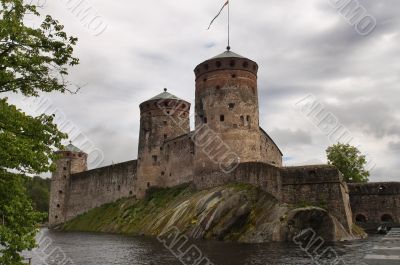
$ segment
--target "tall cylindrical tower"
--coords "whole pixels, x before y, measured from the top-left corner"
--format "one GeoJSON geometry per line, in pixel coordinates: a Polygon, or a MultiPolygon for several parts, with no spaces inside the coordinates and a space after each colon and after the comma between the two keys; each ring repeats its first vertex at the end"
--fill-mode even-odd
{"type": "Polygon", "coordinates": [[[64,223],[66,220],[66,215],[68,196],[69,196],[68,191],[71,175],[77,173],[82,172],[87,170],[87,159],[88,155],[70,143],[65,149],[57,152],[60,157],[56,162],[56,171],[52,173],[51,184],[50,196],[49,213],[49,226],[55,226],[64,223]]]}
{"type": "Polygon", "coordinates": [[[258,65],[253,61],[230,51],[227,51],[200,64],[195,68],[196,82],[195,100],[196,126],[195,140],[196,144],[195,169],[195,176],[205,173],[218,170],[229,171],[234,169],[239,162],[260,161],[260,142],[259,113],[257,87],[257,77],[258,65]]]}
{"type": "Polygon", "coordinates": [[[141,113],[140,124],[138,155],[137,182],[136,193],[137,197],[143,197],[147,189],[153,186],[161,186],[164,171],[163,167],[165,166],[162,155],[163,153],[163,144],[165,140],[174,138],[190,132],[190,103],[179,98],[169,93],[164,88],[164,92],[140,104],[140,109],[141,113]]]}

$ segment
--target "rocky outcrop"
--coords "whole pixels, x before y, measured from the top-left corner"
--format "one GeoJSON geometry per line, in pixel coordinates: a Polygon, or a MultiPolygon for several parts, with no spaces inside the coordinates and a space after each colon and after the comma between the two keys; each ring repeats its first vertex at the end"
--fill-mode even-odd
{"type": "Polygon", "coordinates": [[[165,189],[151,192],[145,200],[127,199],[95,209],[84,215],[80,216],[64,225],[65,230],[109,232],[157,236],[175,227],[183,233],[194,239],[207,239],[253,243],[258,243],[276,241],[291,241],[293,237],[302,231],[310,228],[327,241],[333,241],[355,239],[356,237],[344,229],[340,223],[324,209],[314,207],[296,208],[295,206],[281,203],[271,195],[250,185],[236,184],[200,191],[194,191],[191,187],[183,186],[171,189],[165,189]]]}

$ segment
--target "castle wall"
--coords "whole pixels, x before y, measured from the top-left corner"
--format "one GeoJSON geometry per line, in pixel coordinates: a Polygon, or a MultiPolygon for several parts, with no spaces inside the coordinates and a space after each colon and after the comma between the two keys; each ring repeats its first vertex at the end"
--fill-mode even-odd
{"type": "Polygon", "coordinates": [[[161,185],[164,187],[172,187],[184,183],[191,182],[193,179],[193,166],[194,148],[194,144],[189,133],[176,138],[166,141],[163,146],[163,154],[162,158],[163,162],[163,170],[161,174],[161,185]]]}
{"type": "Polygon", "coordinates": [[[269,136],[261,127],[260,129],[260,143],[261,161],[275,166],[282,167],[282,158],[283,154],[275,143],[269,136]]]}
{"type": "Polygon", "coordinates": [[[380,183],[371,183],[349,184],[350,200],[353,211],[353,217],[355,222],[368,229],[372,229],[377,227],[381,224],[387,222],[391,219],[394,224],[400,224],[400,182],[384,182],[380,183]]]}
{"type": "Polygon", "coordinates": [[[352,211],[350,205],[349,194],[347,184],[343,182],[341,174],[336,167],[325,165],[319,166],[286,167],[281,169],[282,185],[282,200],[284,202],[301,206],[311,205],[315,206],[319,206],[328,210],[334,216],[350,231],[353,223],[352,218],[352,211]]]}
{"type": "Polygon", "coordinates": [[[75,217],[92,209],[108,203],[113,202],[121,198],[134,196],[134,189],[136,182],[136,176],[137,160],[126,162],[71,175],[67,193],[67,198],[65,210],[66,221],[70,220],[75,217]]]}
{"type": "Polygon", "coordinates": [[[281,198],[281,186],[280,169],[272,165],[258,162],[248,162],[239,164],[237,168],[230,173],[225,173],[221,170],[210,173],[199,175],[194,178],[194,183],[197,189],[208,189],[216,186],[225,185],[231,183],[246,183],[254,185],[259,187],[263,190],[271,194],[277,198],[281,198]]]}

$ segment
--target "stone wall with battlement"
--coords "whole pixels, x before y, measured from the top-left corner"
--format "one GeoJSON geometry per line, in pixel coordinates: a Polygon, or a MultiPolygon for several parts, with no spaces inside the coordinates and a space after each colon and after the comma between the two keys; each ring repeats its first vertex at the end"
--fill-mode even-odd
{"type": "Polygon", "coordinates": [[[384,223],[395,225],[400,225],[400,182],[382,182],[380,183],[370,183],[348,184],[350,193],[350,200],[353,211],[353,217],[355,222],[361,226],[368,229],[374,229],[384,223]]]}
{"type": "Polygon", "coordinates": [[[66,204],[65,209],[66,213],[66,221],[70,220],[79,215],[86,212],[91,209],[98,207],[107,203],[113,202],[119,199],[134,196],[134,188],[136,184],[136,178],[137,160],[126,162],[83,172],[74,174],[71,175],[66,194],[66,204]]]}

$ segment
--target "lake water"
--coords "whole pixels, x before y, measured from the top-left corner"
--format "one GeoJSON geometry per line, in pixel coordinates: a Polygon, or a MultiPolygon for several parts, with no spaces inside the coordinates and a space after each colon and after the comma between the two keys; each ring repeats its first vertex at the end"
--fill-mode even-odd
{"type": "MultiPolygon", "coordinates": [[[[41,247],[32,253],[27,253],[26,256],[33,257],[32,264],[56,265],[60,264],[69,265],[73,264],[80,265],[108,265],[112,264],[125,265],[183,265],[176,257],[156,239],[145,237],[133,237],[109,234],[75,233],[54,232],[45,229],[40,232],[41,247]],[[64,263],[59,262],[64,258],[64,263]]],[[[267,265],[272,264],[285,265],[314,264],[309,255],[300,249],[297,245],[288,243],[244,244],[203,241],[192,241],[188,246],[192,244],[198,247],[204,255],[215,265],[267,265]]],[[[352,265],[366,264],[361,260],[381,238],[380,236],[371,236],[368,240],[338,243],[330,246],[324,245],[321,249],[332,247],[344,262],[343,264],[352,265]]]]}

